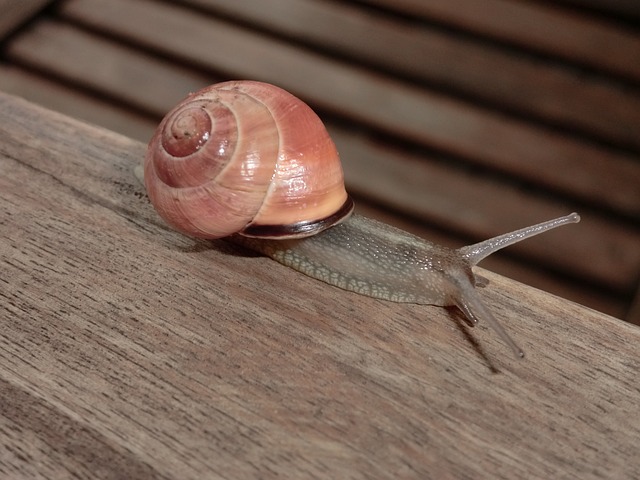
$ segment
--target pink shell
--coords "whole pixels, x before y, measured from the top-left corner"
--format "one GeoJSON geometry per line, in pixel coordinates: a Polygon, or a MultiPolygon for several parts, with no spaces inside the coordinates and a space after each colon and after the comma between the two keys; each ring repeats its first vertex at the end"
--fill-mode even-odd
{"type": "Polygon", "coordinates": [[[350,214],[353,206],[344,188],[343,174],[337,150],[320,119],[304,102],[278,87],[254,81],[231,81],[210,86],[190,95],[165,116],[152,138],[145,158],[144,177],[149,198],[157,211],[175,229],[193,236],[208,238],[218,238],[237,233],[249,236],[275,238],[308,236],[339,222],[350,214]]]}

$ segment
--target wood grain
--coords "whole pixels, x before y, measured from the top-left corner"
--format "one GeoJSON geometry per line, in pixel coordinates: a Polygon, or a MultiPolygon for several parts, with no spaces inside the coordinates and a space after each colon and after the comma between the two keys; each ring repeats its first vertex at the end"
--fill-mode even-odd
{"type": "Polygon", "coordinates": [[[144,145],[0,94],[0,388],[0,473],[8,478],[285,478],[583,478],[638,478],[640,471],[636,450],[640,429],[637,413],[640,328],[487,272],[492,284],[481,293],[495,313],[527,351],[527,359],[516,361],[484,325],[469,331],[452,310],[380,302],[329,287],[221,242],[196,241],[172,232],[159,221],[130,172],[144,152],[144,145]]]}

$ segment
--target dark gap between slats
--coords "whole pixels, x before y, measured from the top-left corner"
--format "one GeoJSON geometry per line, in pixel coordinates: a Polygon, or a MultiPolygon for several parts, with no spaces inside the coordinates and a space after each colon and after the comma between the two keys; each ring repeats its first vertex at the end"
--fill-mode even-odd
{"type": "Polygon", "coordinates": [[[612,23],[616,23],[625,28],[632,29],[640,27],[640,3],[636,2],[637,7],[635,11],[630,11],[624,7],[618,7],[614,5],[605,5],[608,0],[601,0],[596,6],[596,2],[586,2],[583,0],[537,0],[539,3],[557,7],[559,3],[567,10],[573,11],[579,14],[587,14],[592,16],[596,16],[612,23]]]}

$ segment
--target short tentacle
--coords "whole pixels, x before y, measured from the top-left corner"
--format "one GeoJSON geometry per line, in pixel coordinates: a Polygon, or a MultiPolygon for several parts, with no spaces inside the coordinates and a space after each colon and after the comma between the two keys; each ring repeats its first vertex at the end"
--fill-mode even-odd
{"type": "Polygon", "coordinates": [[[485,307],[476,290],[466,277],[461,277],[455,282],[459,290],[459,294],[456,299],[456,305],[465,315],[472,324],[477,324],[482,318],[512,350],[518,358],[524,358],[524,352],[515,342],[502,326],[489,309],[485,307]]]}

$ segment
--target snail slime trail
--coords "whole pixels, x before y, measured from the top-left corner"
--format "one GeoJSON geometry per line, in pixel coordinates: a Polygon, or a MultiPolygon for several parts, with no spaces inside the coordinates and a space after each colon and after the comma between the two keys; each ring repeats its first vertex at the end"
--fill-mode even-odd
{"type": "Polygon", "coordinates": [[[458,307],[472,325],[485,320],[519,359],[525,355],[481,300],[475,288],[483,284],[471,268],[492,253],[512,244],[554,228],[581,220],[579,214],[574,213],[457,249],[449,249],[375,220],[353,214],[353,203],[345,189],[342,169],[337,150],[320,119],[304,102],[276,86],[254,81],[232,81],[212,85],[190,95],[164,117],[150,142],[144,161],[143,180],[151,202],[158,213],[170,226],[187,235],[211,239],[226,237],[231,241],[256,251],[300,272],[334,286],[363,295],[390,301],[458,307]]]}

